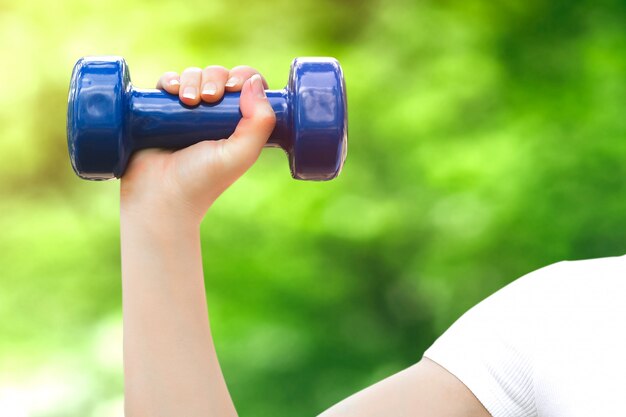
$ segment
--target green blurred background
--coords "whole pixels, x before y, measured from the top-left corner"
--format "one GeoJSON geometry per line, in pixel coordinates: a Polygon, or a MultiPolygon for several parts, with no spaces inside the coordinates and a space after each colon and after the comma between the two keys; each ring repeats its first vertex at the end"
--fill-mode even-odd
{"type": "Polygon", "coordinates": [[[117,182],[95,183],[78,180],[71,170],[66,150],[65,119],[68,83],[73,64],[82,55],[117,54],[127,58],[135,85],[152,87],[162,72],[191,66],[248,64],[259,68],[274,89],[285,85],[290,61],[297,56],[335,56],[343,64],[349,93],[350,150],[343,174],[331,183],[292,182],[284,154],[267,149],[258,164],[214,205],[203,224],[203,248],[209,306],[217,349],[240,416],[312,416],[355,391],[416,362],[434,339],[468,308],[514,278],[558,260],[620,255],[626,253],[626,187],[626,2],[553,0],[459,1],[304,0],[254,1],[198,0],[178,1],[66,0],[51,2],[1,0],[0,193],[0,416],[9,417],[122,417],[121,304],[117,182]]]}

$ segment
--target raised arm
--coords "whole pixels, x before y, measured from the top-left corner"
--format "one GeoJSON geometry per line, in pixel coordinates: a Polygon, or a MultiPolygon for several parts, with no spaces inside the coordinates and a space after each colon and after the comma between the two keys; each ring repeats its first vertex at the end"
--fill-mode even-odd
{"type": "Polygon", "coordinates": [[[204,288],[199,227],[205,212],[219,195],[254,163],[274,126],[274,114],[264,94],[264,80],[250,67],[240,67],[230,71],[220,67],[210,67],[204,70],[190,68],[179,75],[172,73],[164,74],[158,86],[180,97],[186,104],[195,105],[202,99],[209,102],[219,100],[225,88],[231,91],[241,90],[240,108],[243,117],[234,134],[227,140],[202,142],[176,152],[152,149],[136,153],[121,181],[121,234],[124,328],[125,405],[126,417],[231,417],[237,415],[220,369],[210,332],[204,288]]]}
{"type": "MultiPolygon", "coordinates": [[[[274,126],[274,114],[263,93],[264,83],[252,68],[242,67],[229,71],[220,67],[210,67],[204,70],[190,68],[181,74],[166,73],[159,82],[159,87],[179,96],[186,104],[193,105],[202,100],[210,102],[219,100],[224,91],[242,91],[240,106],[243,117],[234,135],[230,139],[214,142],[202,142],[179,151],[145,150],[136,154],[122,180],[121,195],[121,226],[124,327],[125,417],[232,417],[237,415],[221,371],[211,335],[206,303],[202,266],[199,226],[206,211],[219,195],[254,163],[274,126]]],[[[320,417],[488,417],[487,413],[466,387],[453,376],[433,362],[425,359],[418,364],[354,395],[323,413],[320,417]]]]}

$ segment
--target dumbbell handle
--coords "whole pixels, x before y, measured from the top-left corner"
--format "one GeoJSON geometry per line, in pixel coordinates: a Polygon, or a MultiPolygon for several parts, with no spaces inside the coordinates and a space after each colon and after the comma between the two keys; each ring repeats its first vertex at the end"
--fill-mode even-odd
{"type": "MultiPolygon", "coordinates": [[[[128,100],[127,126],[132,142],[133,149],[154,148],[169,148],[176,149],[183,148],[204,140],[216,140],[230,137],[242,116],[239,109],[240,93],[225,93],[222,100],[213,104],[202,103],[195,108],[182,104],[178,96],[157,89],[140,89],[132,88],[128,100]]],[[[288,146],[290,126],[289,117],[289,93],[284,90],[267,90],[266,95],[276,115],[276,126],[268,141],[268,146],[288,146]]]]}

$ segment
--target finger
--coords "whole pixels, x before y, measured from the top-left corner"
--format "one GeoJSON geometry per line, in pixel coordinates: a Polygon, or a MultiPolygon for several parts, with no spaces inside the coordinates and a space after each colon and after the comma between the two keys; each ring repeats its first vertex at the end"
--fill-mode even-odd
{"type": "Polygon", "coordinates": [[[227,157],[225,164],[242,172],[249,168],[256,160],[274,128],[276,120],[275,114],[265,94],[263,83],[260,75],[256,74],[243,84],[240,101],[240,109],[242,117],[234,132],[224,145],[227,157]]]}
{"type": "MultiPolygon", "coordinates": [[[[237,66],[230,70],[228,81],[226,83],[226,87],[227,91],[240,91],[245,82],[249,79],[255,74],[260,74],[257,70],[251,67],[247,66],[237,66]]],[[[268,88],[266,81],[261,77],[264,88],[268,88]]]]}
{"type": "Polygon", "coordinates": [[[180,77],[180,81],[179,96],[181,101],[185,104],[192,106],[199,104],[200,100],[200,85],[202,77],[202,69],[195,67],[190,67],[183,71],[180,77]]]}
{"type": "Polygon", "coordinates": [[[208,66],[202,72],[202,84],[201,96],[203,101],[210,103],[218,101],[222,98],[224,91],[224,87],[229,75],[229,71],[225,68],[220,66],[208,66]]]}
{"type": "Polygon", "coordinates": [[[164,90],[171,94],[178,94],[180,85],[180,81],[178,73],[174,72],[165,72],[160,78],[157,83],[156,88],[164,90]]]}

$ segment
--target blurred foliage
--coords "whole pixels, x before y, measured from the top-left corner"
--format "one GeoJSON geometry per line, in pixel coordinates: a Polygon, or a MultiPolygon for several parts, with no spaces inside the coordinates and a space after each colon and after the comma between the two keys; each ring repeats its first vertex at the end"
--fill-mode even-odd
{"type": "Polygon", "coordinates": [[[423,351],[466,309],[517,277],[554,261],[625,254],[626,154],[626,3],[622,1],[521,0],[485,1],[417,0],[185,1],[60,0],[56,2],[0,0],[1,94],[0,109],[0,415],[10,417],[109,417],[122,415],[121,304],[117,182],[93,183],[78,180],[70,169],[65,142],[66,93],[73,63],[82,55],[116,54],[127,57],[136,86],[152,86],[163,71],[218,63],[229,66],[245,63],[261,69],[275,89],[285,84],[290,60],[296,56],[327,55],[339,58],[347,78],[350,115],[350,152],[341,178],[325,184],[290,181],[285,155],[268,149],[256,166],[215,204],[203,224],[203,250],[212,327],[226,377],[241,416],[312,416],[353,392],[418,361],[423,351]]]}

